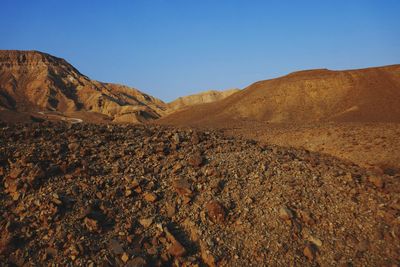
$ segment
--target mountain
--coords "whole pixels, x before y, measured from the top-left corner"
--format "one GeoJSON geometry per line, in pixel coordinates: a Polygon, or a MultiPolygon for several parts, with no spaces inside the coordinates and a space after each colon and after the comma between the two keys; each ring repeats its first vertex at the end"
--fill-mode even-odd
{"type": "Polygon", "coordinates": [[[25,51],[4,50],[0,52],[0,109],[4,111],[29,114],[38,112],[55,113],[64,116],[73,116],[89,120],[94,117],[104,118],[114,122],[141,122],[158,118],[165,112],[166,106],[163,102],[136,89],[121,85],[100,82],[92,80],[82,74],[65,60],[48,54],[36,51],[25,51]]]}
{"type": "Polygon", "coordinates": [[[400,122],[400,65],[388,66],[355,70],[337,71],[322,69],[296,72],[280,78],[256,82],[243,90],[220,101],[213,103],[195,106],[172,114],[161,119],[159,123],[171,124],[211,126],[225,124],[233,124],[245,121],[252,121],[274,123],[299,123],[297,124],[320,122],[400,122]]]}
{"type": "Polygon", "coordinates": [[[240,91],[240,89],[230,89],[226,90],[220,91],[215,90],[211,90],[205,91],[200,93],[182,97],[180,97],[173,101],[169,103],[168,104],[168,113],[171,113],[177,110],[183,109],[189,107],[201,104],[209,103],[221,100],[231,95],[240,91]]]}

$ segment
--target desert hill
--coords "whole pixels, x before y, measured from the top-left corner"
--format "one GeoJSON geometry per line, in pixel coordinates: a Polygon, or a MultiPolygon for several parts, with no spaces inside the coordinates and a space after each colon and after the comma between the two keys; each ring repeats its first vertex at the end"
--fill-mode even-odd
{"type": "Polygon", "coordinates": [[[202,104],[209,103],[221,100],[231,95],[240,91],[240,89],[229,89],[227,90],[220,91],[216,90],[212,90],[204,91],[200,93],[181,97],[169,103],[168,104],[168,113],[172,113],[178,110],[197,105],[202,104]]]}
{"type": "Polygon", "coordinates": [[[98,116],[114,122],[141,122],[161,117],[167,106],[160,100],[143,93],[136,89],[121,85],[98,82],[90,79],[82,74],[64,59],[58,58],[45,53],[34,51],[21,51],[1,50],[0,55],[0,109],[9,113],[14,112],[18,113],[49,112],[86,119],[98,116]]]}
{"type": "Polygon", "coordinates": [[[42,265],[79,266],[331,266],[397,266],[400,258],[399,226],[400,200],[399,176],[377,175],[336,158],[300,149],[278,147],[224,136],[214,131],[205,132],[148,125],[82,124],[53,123],[7,124],[0,122],[0,261],[6,266],[42,265]]]}
{"type": "Polygon", "coordinates": [[[174,113],[161,119],[160,123],[183,125],[192,125],[211,126],[223,124],[233,124],[239,121],[252,121],[274,123],[299,123],[330,122],[400,122],[400,65],[389,66],[356,70],[338,71],[333,71],[325,69],[296,72],[280,78],[256,82],[241,91],[215,103],[196,106],[174,113]]]}

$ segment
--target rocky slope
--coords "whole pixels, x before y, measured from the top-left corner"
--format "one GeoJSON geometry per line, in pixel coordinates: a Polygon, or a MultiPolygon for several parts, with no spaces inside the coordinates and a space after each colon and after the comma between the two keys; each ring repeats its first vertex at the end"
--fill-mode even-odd
{"type": "Polygon", "coordinates": [[[23,265],[42,265],[119,266],[216,266],[394,266],[400,264],[400,190],[400,177],[373,173],[335,158],[302,150],[258,144],[254,142],[225,137],[216,132],[199,132],[191,130],[139,125],[99,125],[52,123],[0,125],[0,262],[6,266],[23,265]]]}
{"type": "Polygon", "coordinates": [[[234,127],[224,129],[224,133],[231,136],[239,136],[265,143],[288,147],[293,147],[304,148],[308,150],[328,154],[357,164],[365,168],[372,169],[378,172],[390,174],[391,173],[400,173],[400,152],[398,148],[400,147],[400,123],[330,123],[298,125],[277,125],[271,124],[267,125],[260,123],[250,122],[248,123],[244,122],[234,127]]]}
{"type": "Polygon", "coordinates": [[[197,106],[177,112],[161,119],[160,123],[183,125],[193,125],[210,126],[234,124],[238,121],[251,121],[275,123],[297,123],[332,122],[400,122],[400,65],[344,71],[331,71],[326,69],[296,72],[280,78],[257,82],[237,93],[219,102],[197,106]]]}
{"type": "Polygon", "coordinates": [[[171,113],[181,109],[201,104],[210,103],[221,100],[231,95],[240,91],[240,89],[230,89],[221,91],[214,90],[210,90],[202,92],[197,94],[181,97],[169,103],[168,104],[168,113],[171,113]]]}
{"type": "Polygon", "coordinates": [[[104,83],[92,80],[85,76],[63,59],[35,51],[20,51],[0,50],[0,109],[22,113],[29,113],[41,111],[51,112],[56,111],[63,114],[91,120],[91,116],[96,114],[105,116],[108,120],[116,122],[141,122],[158,118],[164,113],[166,106],[162,101],[129,87],[115,84],[104,83]]]}

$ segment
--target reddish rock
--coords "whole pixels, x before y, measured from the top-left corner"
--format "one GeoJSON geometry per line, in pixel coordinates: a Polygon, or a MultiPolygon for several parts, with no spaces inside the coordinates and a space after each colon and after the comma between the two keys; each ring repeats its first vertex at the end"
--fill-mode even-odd
{"type": "Polygon", "coordinates": [[[193,155],[189,157],[188,162],[191,166],[196,167],[197,167],[201,166],[204,160],[204,159],[200,152],[198,152],[193,155]]]}
{"type": "Polygon", "coordinates": [[[213,222],[216,223],[224,223],[226,215],[224,207],[216,200],[211,200],[213,201],[208,202],[205,207],[208,215],[213,222]]]}
{"type": "Polygon", "coordinates": [[[157,195],[153,193],[149,193],[147,192],[143,194],[143,198],[148,202],[155,202],[157,199],[157,195]]]}
{"type": "Polygon", "coordinates": [[[307,244],[304,249],[303,252],[304,256],[306,256],[307,257],[309,261],[313,261],[315,258],[316,254],[316,250],[315,246],[314,246],[311,244],[307,244]]]}
{"type": "Polygon", "coordinates": [[[175,190],[179,195],[184,196],[192,196],[193,193],[191,189],[191,185],[189,184],[187,180],[183,179],[177,179],[179,180],[174,180],[172,185],[175,190]]]}
{"type": "Polygon", "coordinates": [[[206,246],[203,242],[200,244],[201,252],[201,257],[205,264],[206,264],[210,267],[215,267],[216,265],[216,261],[215,257],[211,254],[210,250],[208,250],[206,246]]]}
{"type": "Polygon", "coordinates": [[[288,208],[283,206],[279,210],[279,217],[284,220],[292,220],[290,219],[294,218],[294,214],[293,211],[288,208]]]}
{"type": "Polygon", "coordinates": [[[100,230],[100,226],[98,222],[99,221],[97,221],[93,219],[91,219],[87,217],[84,218],[84,223],[87,229],[92,232],[99,232],[100,230]]]}
{"type": "Polygon", "coordinates": [[[135,257],[135,258],[130,260],[126,263],[126,267],[143,267],[147,266],[147,264],[146,260],[141,257],[135,257]]]}
{"type": "Polygon", "coordinates": [[[175,257],[181,257],[185,255],[186,253],[186,249],[176,240],[172,242],[168,250],[169,254],[175,257]]]}
{"type": "Polygon", "coordinates": [[[382,178],[377,176],[370,176],[368,179],[368,181],[374,185],[375,187],[379,188],[383,188],[384,186],[384,182],[382,178]]]}
{"type": "Polygon", "coordinates": [[[168,229],[168,228],[165,227],[163,228],[167,238],[170,242],[171,243],[168,249],[168,253],[173,256],[176,257],[181,257],[185,255],[186,254],[186,250],[182,245],[172,234],[168,229]]]}
{"type": "Polygon", "coordinates": [[[129,259],[129,255],[125,252],[124,252],[121,257],[121,259],[125,264],[129,259]]]}
{"type": "Polygon", "coordinates": [[[153,222],[153,218],[142,218],[144,219],[140,219],[139,222],[143,227],[148,228],[153,222]]]}
{"type": "Polygon", "coordinates": [[[0,239],[0,255],[4,254],[2,255],[8,254],[11,248],[10,246],[12,238],[11,237],[10,233],[7,231],[2,231],[2,233],[0,239]]]}

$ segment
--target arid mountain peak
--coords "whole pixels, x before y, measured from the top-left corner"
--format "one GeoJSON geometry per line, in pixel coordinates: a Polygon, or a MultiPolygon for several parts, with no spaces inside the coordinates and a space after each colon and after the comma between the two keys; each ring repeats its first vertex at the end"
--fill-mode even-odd
{"type": "Polygon", "coordinates": [[[57,112],[67,116],[75,116],[83,119],[97,117],[115,122],[141,122],[158,118],[162,115],[166,108],[165,104],[160,100],[145,94],[136,89],[125,86],[94,81],[83,75],[64,59],[58,58],[45,53],[34,51],[18,51],[2,50],[0,54],[0,108],[17,112],[57,112]]]}

